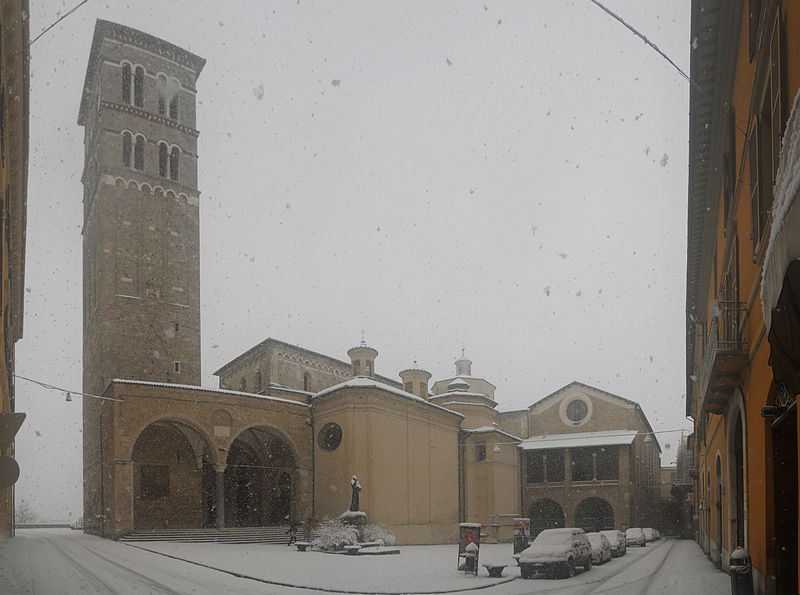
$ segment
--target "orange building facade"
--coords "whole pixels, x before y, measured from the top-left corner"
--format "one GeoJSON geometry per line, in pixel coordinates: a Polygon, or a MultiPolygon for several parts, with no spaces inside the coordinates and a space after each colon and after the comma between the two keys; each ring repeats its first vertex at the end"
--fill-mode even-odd
{"type": "Polygon", "coordinates": [[[692,25],[687,280],[687,385],[686,414],[694,419],[692,475],[695,537],[709,557],[727,570],[730,554],[738,545],[746,548],[752,556],[755,593],[796,593],[798,584],[798,447],[796,395],[800,392],[800,165],[800,109],[797,104],[800,85],[800,4],[789,0],[693,0],[692,25]]]}

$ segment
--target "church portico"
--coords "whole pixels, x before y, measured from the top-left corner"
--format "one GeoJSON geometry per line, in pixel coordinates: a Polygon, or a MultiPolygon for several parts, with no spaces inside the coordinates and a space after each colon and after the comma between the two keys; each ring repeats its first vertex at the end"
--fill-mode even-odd
{"type": "Polygon", "coordinates": [[[272,397],[178,385],[116,380],[103,395],[115,401],[105,401],[106,416],[109,420],[100,439],[109,448],[96,461],[111,473],[98,472],[105,479],[99,487],[97,511],[86,515],[95,517],[95,532],[115,538],[135,530],[177,528],[265,526],[284,523],[287,513],[292,519],[311,517],[311,435],[309,406],[300,402],[272,397]],[[106,517],[99,516],[102,509],[112,513],[106,517]]]}

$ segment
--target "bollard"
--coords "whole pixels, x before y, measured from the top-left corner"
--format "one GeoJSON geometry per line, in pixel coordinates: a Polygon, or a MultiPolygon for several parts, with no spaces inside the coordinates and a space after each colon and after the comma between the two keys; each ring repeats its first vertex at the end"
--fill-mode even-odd
{"type": "Polygon", "coordinates": [[[749,552],[742,547],[738,547],[731,553],[730,560],[729,572],[731,579],[731,591],[733,595],[753,595],[752,574],[751,562],[749,552]]]}

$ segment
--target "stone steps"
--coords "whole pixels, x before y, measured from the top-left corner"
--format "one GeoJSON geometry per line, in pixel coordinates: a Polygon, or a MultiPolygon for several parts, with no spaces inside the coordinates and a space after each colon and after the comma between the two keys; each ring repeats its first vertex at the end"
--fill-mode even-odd
{"type": "Polygon", "coordinates": [[[258,527],[226,528],[222,530],[209,528],[203,529],[168,529],[145,531],[140,530],[121,537],[120,541],[127,542],[170,541],[188,543],[266,543],[287,545],[289,537],[287,534],[288,526],[273,526],[271,527],[258,527]]]}

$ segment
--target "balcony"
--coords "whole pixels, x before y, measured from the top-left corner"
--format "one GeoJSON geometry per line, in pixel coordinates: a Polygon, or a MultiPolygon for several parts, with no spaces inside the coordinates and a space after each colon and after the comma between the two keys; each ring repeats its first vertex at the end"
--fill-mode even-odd
{"type": "Polygon", "coordinates": [[[745,306],[742,302],[719,301],[719,314],[712,321],[710,328],[702,363],[701,389],[703,412],[718,414],[723,413],[736,387],[741,384],[748,362],[746,343],[742,339],[742,322],[745,306]]]}

